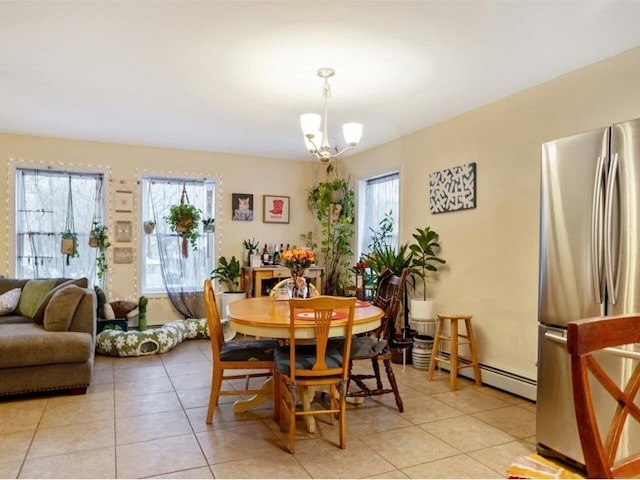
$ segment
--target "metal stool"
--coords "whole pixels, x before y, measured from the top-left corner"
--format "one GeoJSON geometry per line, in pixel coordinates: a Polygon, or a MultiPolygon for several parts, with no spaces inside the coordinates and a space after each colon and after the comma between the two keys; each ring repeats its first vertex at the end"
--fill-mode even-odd
{"type": "Polygon", "coordinates": [[[477,353],[476,343],[471,321],[472,315],[445,315],[437,314],[436,330],[434,338],[433,353],[429,363],[428,380],[432,381],[437,361],[449,364],[450,368],[450,386],[451,390],[456,390],[458,370],[464,368],[473,367],[476,385],[481,386],[482,384],[481,373],[477,353]],[[450,358],[448,359],[440,355],[441,341],[446,341],[450,342],[450,358]],[[460,356],[457,349],[461,345],[468,345],[469,347],[471,358],[460,356]],[[458,333],[458,321],[464,320],[467,334],[465,335],[458,333]],[[450,336],[443,335],[444,325],[446,320],[450,320],[450,336]],[[459,338],[467,339],[460,342],[459,338]],[[460,364],[460,360],[466,361],[460,364]]]}

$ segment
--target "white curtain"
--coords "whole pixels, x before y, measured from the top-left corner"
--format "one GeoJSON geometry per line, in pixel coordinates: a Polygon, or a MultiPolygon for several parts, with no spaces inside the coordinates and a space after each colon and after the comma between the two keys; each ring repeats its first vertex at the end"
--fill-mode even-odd
{"type": "Polygon", "coordinates": [[[75,173],[60,171],[29,169],[16,169],[17,186],[15,254],[16,274],[18,278],[42,278],[61,277],[72,278],[87,277],[90,285],[97,284],[96,269],[96,261],[98,249],[89,247],[88,242],[94,216],[96,212],[101,216],[103,203],[102,194],[103,174],[75,173]],[[71,186],[73,208],[70,213],[73,217],[74,230],[77,235],[78,256],[70,259],[67,266],[67,256],[61,253],[61,242],[60,233],[64,230],[67,223],[69,186],[71,186]]]}
{"type": "Polygon", "coordinates": [[[209,278],[212,268],[214,233],[204,233],[201,220],[199,227],[199,235],[196,251],[189,245],[188,258],[182,256],[182,238],[179,234],[171,232],[166,217],[172,204],[179,204],[183,189],[185,189],[190,203],[201,210],[201,218],[212,217],[215,187],[212,181],[157,178],[148,177],[143,180],[143,190],[146,194],[148,203],[143,210],[144,218],[151,218],[156,224],[155,231],[147,240],[144,250],[146,254],[145,264],[146,285],[150,286],[160,281],[175,309],[186,318],[201,318],[205,317],[203,298],[203,280],[209,278]],[[154,280],[152,269],[159,267],[154,280]]]}

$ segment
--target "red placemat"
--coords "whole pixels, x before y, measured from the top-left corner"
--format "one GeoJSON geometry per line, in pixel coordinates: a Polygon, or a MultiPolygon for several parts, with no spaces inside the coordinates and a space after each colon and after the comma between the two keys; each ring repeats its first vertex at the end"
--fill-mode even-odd
{"type": "MultiPolygon", "coordinates": [[[[309,309],[310,310],[304,309],[306,310],[299,310],[294,317],[298,320],[308,320],[312,321],[315,320],[315,315],[313,310],[309,309]]],[[[348,317],[347,313],[339,311],[332,311],[332,320],[344,319],[348,317]]]]}
{"type": "Polygon", "coordinates": [[[370,302],[361,300],[357,300],[355,306],[356,308],[361,307],[366,307],[371,305],[370,302]]]}

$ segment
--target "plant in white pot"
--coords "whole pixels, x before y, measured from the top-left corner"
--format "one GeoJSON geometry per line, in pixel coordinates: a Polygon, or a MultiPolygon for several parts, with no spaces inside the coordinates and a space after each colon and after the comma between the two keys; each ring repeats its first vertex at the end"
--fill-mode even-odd
{"type": "Polygon", "coordinates": [[[211,272],[210,277],[213,280],[218,280],[222,285],[224,290],[222,295],[221,310],[222,317],[227,317],[226,307],[230,302],[246,297],[245,292],[240,290],[240,283],[241,267],[239,261],[233,255],[229,261],[225,256],[221,256],[219,260],[218,267],[211,272]]]}
{"type": "Polygon", "coordinates": [[[428,226],[423,229],[417,228],[417,232],[412,235],[416,242],[409,246],[412,253],[411,268],[412,276],[422,279],[422,297],[412,298],[410,304],[410,312],[411,318],[418,320],[429,320],[434,319],[436,315],[435,308],[435,300],[427,297],[427,278],[430,272],[437,272],[439,266],[447,262],[443,259],[435,255],[440,248],[439,241],[439,235],[428,226]]]}

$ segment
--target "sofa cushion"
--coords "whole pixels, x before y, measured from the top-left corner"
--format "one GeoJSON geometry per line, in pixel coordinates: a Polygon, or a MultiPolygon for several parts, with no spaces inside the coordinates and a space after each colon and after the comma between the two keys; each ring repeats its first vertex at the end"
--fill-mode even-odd
{"type": "Polygon", "coordinates": [[[75,285],[67,285],[54,294],[46,307],[44,317],[44,328],[48,331],[68,331],[72,320],[80,302],[85,294],[85,290],[75,285]]]}
{"type": "MultiPolygon", "coordinates": [[[[12,313],[4,316],[0,316],[0,325],[8,324],[23,323],[33,323],[31,319],[28,317],[23,316],[12,313]]],[[[2,330],[0,330],[0,337],[2,334],[2,330]]]]}
{"type": "Polygon", "coordinates": [[[31,319],[36,323],[42,325],[44,321],[44,316],[46,308],[54,294],[63,288],[69,285],[76,285],[83,288],[88,288],[88,282],[87,278],[83,277],[82,278],[76,279],[67,280],[57,285],[44,296],[41,301],[31,319]]]}
{"type": "Polygon", "coordinates": [[[38,306],[47,293],[54,288],[57,283],[55,279],[31,279],[24,285],[19,303],[16,309],[17,314],[33,318],[38,306]]]}
{"type": "Polygon", "coordinates": [[[7,324],[2,326],[2,331],[0,335],[0,368],[9,368],[39,365],[85,362],[91,358],[93,346],[92,338],[90,334],[78,332],[48,332],[41,326],[32,322],[21,324],[7,324]]]}
{"type": "Polygon", "coordinates": [[[18,304],[21,294],[21,288],[16,288],[4,293],[0,295],[0,316],[7,315],[11,313],[15,310],[18,304]]]}

